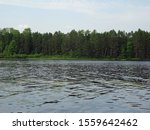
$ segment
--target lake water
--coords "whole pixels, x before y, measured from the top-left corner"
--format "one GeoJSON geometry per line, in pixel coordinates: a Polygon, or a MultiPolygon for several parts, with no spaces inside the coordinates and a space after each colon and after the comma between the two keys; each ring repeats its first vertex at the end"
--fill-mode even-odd
{"type": "Polygon", "coordinates": [[[39,112],[43,113],[48,112],[150,112],[150,62],[138,62],[116,61],[70,61],[60,60],[52,61],[54,60],[20,61],[14,61],[2,60],[0,63],[0,112],[39,112]]]}

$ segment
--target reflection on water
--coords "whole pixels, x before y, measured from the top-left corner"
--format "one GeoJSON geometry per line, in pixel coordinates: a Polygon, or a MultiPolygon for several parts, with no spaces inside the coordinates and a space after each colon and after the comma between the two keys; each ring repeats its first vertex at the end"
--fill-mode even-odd
{"type": "Polygon", "coordinates": [[[0,61],[0,112],[150,112],[150,62],[126,62],[104,61],[51,61],[46,60],[36,61],[4,61],[0,61]]]}

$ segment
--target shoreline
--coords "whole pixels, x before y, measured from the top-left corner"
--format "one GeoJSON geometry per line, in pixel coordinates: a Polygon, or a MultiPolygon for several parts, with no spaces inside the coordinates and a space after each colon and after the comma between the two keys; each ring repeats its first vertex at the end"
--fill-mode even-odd
{"type": "Polygon", "coordinates": [[[61,55],[55,55],[51,56],[45,55],[46,56],[42,55],[38,54],[40,55],[28,55],[22,54],[24,55],[18,55],[6,56],[0,57],[0,60],[84,60],[99,61],[150,61],[150,59],[146,59],[130,58],[125,59],[127,58],[106,58],[108,57],[104,58],[99,58],[83,57],[73,57],[61,55]]]}

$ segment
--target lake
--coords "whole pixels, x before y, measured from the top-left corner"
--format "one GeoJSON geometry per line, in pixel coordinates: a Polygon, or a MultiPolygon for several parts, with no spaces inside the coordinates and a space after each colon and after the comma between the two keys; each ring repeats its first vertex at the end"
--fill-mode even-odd
{"type": "Polygon", "coordinates": [[[76,113],[85,112],[93,113],[100,112],[126,112],[128,113],[135,112],[144,113],[142,112],[150,113],[150,61],[145,62],[133,61],[132,62],[126,61],[93,61],[63,60],[19,60],[13,61],[5,60],[1,60],[0,63],[0,113],[7,112],[29,112],[48,113],[55,112],[59,113],[70,112],[76,113]]]}

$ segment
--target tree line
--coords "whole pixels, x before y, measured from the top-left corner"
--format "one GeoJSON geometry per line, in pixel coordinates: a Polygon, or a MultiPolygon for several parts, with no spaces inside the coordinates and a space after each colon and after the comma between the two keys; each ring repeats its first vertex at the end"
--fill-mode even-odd
{"type": "Polygon", "coordinates": [[[78,31],[74,30],[66,34],[59,31],[56,32],[52,34],[53,33],[47,33],[31,32],[31,28],[26,28],[23,32],[19,32],[18,30],[11,28],[3,28],[5,29],[0,29],[0,58],[23,54],[30,55],[34,55],[38,54],[50,56],[57,55],[63,55],[71,57],[75,57],[80,58],[80,57],[95,58],[111,58],[128,59],[132,58],[143,59],[150,59],[150,32],[144,31],[140,29],[138,31],[132,32],[119,31],[117,32],[114,30],[108,31],[110,32],[98,33],[95,29],[91,32],[88,30],[85,31],[83,30],[78,31]]]}

